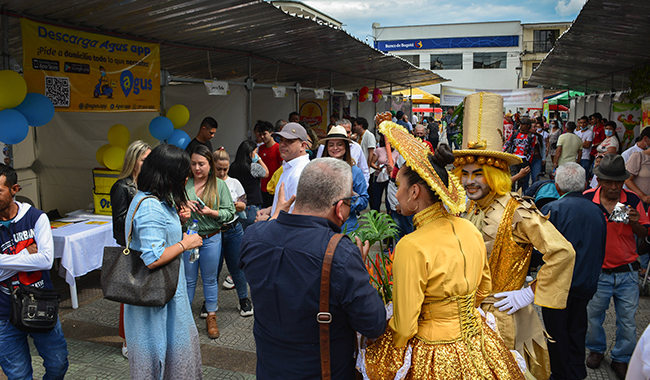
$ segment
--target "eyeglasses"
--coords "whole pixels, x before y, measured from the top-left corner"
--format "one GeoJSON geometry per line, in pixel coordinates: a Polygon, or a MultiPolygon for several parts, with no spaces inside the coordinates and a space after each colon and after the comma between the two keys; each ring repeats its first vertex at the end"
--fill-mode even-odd
{"type": "Polygon", "coordinates": [[[353,195],[349,197],[343,198],[333,203],[332,205],[335,206],[337,205],[339,201],[341,201],[349,207],[351,207],[351,205],[356,203],[359,197],[359,195],[355,192],[353,192],[353,195]],[[345,201],[350,199],[350,203],[346,203],[345,201]]]}

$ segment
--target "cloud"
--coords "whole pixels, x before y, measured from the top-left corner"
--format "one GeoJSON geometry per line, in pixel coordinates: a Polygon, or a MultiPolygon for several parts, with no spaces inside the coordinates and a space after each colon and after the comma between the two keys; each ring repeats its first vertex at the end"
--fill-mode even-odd
{"type": "Polygon", "coordinates": [[[583,6],[586,2],[586,0],[558,0],[555,10],[557,14],[564,17],[568,16],[575,15],[580,12],[583,6]]]}
{"type": "Polygon", "coordinates": [[[479,2],[475,0],[455,0],[451,2],[447,0],[376,0],[371,2],[367,0],[301,0],[306,4],[342,22],[346,31],[360,39],[365,40],[367,36],[372,34],[372,23],[377,22],[383,27],[394,26],[421,25],[499,21],[521,21],[525,23],[537,22],[558,21],[558,13],[554,7],[559,6],[558,2],[565,3],[568,8],[578,8],[566,14],[577,14],[585,0],[491,0],[479,2]],[[576,7],[573,3],[579,3],[576,7]]]}

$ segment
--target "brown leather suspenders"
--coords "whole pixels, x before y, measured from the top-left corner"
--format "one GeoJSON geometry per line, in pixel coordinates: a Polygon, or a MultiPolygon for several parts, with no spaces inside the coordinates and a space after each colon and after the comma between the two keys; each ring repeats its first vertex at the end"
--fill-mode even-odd
{"type": "Polygon", "coordinates": [[[330,342],[329,324],[333,318],[329,312],[329,299],[331,267],[333,259],[334,252],[339,242],[344,234],[335,234],[329,241],[323,261],[320,290],[320,303],[319,312],[317,315],[317,320],[320,325],[320,345],[321,371],[323,380],[331,380],[330,342]]]}

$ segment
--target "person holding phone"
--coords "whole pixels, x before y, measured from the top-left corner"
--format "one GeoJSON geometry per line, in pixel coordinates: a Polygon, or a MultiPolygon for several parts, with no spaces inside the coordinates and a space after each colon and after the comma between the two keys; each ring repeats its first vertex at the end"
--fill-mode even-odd
{"type": "Polygon", "coordinates": [[[195,148],[191,156],[191,173],[185,188],[189,199],[188,206],[191,211],[191,219],[198,220],[199,234],[203,239],[203,244],[199,249],[199,259],[193,263],[189,262],[190,251],[184,253],[184,261],[188,295],[190,306],[193,300],[200,266],[203,283],[203,289],[205,300],[200,315],[206,318],[206,327],[208,336],[213,340],[219,337],[216,314],[218,295],[218,270],[221,260],[221,229],[224,223],[232,220],[235,214],[235,208],[228,188],[225,182],[217,177],[212,153],[209,148],[202,145],[195,148]]]}

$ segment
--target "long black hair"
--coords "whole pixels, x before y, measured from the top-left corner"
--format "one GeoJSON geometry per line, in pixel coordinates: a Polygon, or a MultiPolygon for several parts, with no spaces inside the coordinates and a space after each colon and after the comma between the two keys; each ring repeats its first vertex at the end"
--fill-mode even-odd
{"type": "MultiPolygon", "coordinates": [[[[440,144],[434,154],[429,154],[428,159],[435,171],[447,188],[449,184],[449,180],[448,173],[445,167],[454,162],[454,156],[448,144],[440,144]]],[[[406,165],[405,166],[404,176],[409,187],[415,184],[421,184],[426,188],[430,198],[434,203],[438,202],[439,198],[435,192],[431,189],[424,179],[422,179],[416,171],[412,170],[406,165]]]]}
{"type": "Polygon", "coordinates": [[[150,193],[178,210],[187,202],[187,195],[185,189],[185,184],[191,170],[190,157],[184,150],[175,146],[167,144],[162,144],[152,150],[143,163],[141,171],[138,177],[138,189],[144,192],[150,193]]]}
{"type": "Polygon", "coordinates": [[[250,140],[244,140],[240,145],[237,150],[236,155],[234,161],[231,165],[228,175],[231,177],[238,179],[242,176],[247,176],[243,173],[248,173],[250,175],[252,161],[251,154],[257,147],[256,143],[250,140]]]}

